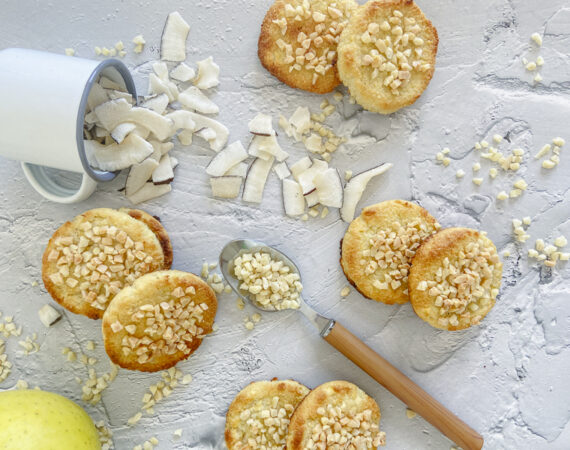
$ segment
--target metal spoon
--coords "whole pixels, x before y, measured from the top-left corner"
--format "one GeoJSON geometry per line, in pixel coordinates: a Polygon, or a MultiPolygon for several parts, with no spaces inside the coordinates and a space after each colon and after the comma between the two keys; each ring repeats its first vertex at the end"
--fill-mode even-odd
{"type": "MultiPolygon", "coordinates": [[[[325,340],[343,354],[416,412],[441,431],[445,435],[465,450],[480,450],[483,445],[483,439],[480,435],[423,390],[396,368],[366,345],[362,341],[333,319],[326,318],[315,311],[300,298],[300,310],[315,326],[325,340]]],[[[233,260],[242,253],[249,253],[259,251],[269,253],[273,259],[282,261],[300,276],[298,268],[286,255],[260,242],[243,239],[229,242],[223,249],[220,255],[220,268],[226,280],[238,296],[264,311],[273,312],[274,310],[261,307],[239,288],[239,282],[233,275],[233,260]]]]}

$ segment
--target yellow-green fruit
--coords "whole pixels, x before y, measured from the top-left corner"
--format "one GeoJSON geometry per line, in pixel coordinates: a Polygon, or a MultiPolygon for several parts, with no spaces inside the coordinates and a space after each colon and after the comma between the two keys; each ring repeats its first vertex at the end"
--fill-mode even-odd
{"type": "Polygon", "coordinates": [[[0,392],[0,449],[13,450],[100,450],[100,444],[97,431],[93,422],[87,413],[79,406],[70,400],[57,394],[36,390],[18,390],[0,392]]]}

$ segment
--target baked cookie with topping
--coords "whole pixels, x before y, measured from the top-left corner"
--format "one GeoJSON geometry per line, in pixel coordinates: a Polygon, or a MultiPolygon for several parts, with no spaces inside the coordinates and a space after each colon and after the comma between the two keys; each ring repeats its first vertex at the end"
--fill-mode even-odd
{"type": "Polygon", "coordinates": [[[379,423],[381,415],[379,407],[376,401],[355,385],[346,381],[332,381],[321,385],[310,392],[296,409],[291,418],[287,438],[287,450],[324,449],[375,449],[379,446],[385,444],[385,433],[379,430],[379,423]]]}
{"type": "Polygon", "coordinates": [[[147,273],[171,267],[171,257],[165,256],[165,247],[171,248],[165,231],[160,240],[144,221],[132,217],[127,213],[105,208],[100,208],[87,211],[61,226],[54,234],[48,243],[42,259],[42,278],[46,289],[55,300],[71,312],[84,315],[93,319],[100,319],[109,302],[123,287],[131,284],[139,277],[147,273]]]}
{"type": "Polygon", "coordinates": [[[340,82],[336,66],[337,60],[337,46],[340,35],[346,25],[349,18],[358,5],[354,0],[277,0],[269,9],[262,24],[258,44],[258,55],[262,65],[273,75],[291,87],[317,93],[331,92],[340,82]]]}
{"type": "Polygon", "coordinates": [[[130,286],[124,288],[112,300],[103,316],[102,328],[105,350],[114,363],[126,369],[153,372],[170,368],[191,355],[200,345],[204,336],[211,332],[217,308],[217,300],[214,292],[208,284],[193,274],[174,270],[152,272],[139,278],[130,286]]]}
{"type": "Polygon", "coordinates": [[[348,25],[342,33],[338,47],[338,69],[340,78],[357,102],[366,109],[375,112],[387,114],[414,103],[427,87],[434,73],[438,41],[437,31],[413,0],[372,0],[359,7],[353,14],[348,25]]]}
{"type": "Polygon", "coordinates": [[[310,391],[307,387],[293,380],[275,380],[253,382],[240,391],[231,404],[226,415],[225,440],[228,450],[239,450],[265,448],[270,449],[283,449],[285,445],[290,418],[297,406],[310,391]]]}
{"type": "Polygon", "coordinates": [[[161,244],[164,256],[164,265],[163,269],[170,269],[173,261],[173,251],[171,242],[167,232],[161,223],[159,218],[153,216],[142,210],[126,208],[120,208],[119,211],[127,213],[132,217],[143,222],[145,224],[151,229],[161,244]]]}
{"type": "Polygon", "coordinates": [[[493,242],[482,232],[466,228],[447,228],[428,238],[419,249],[413,259],[409,277],[409,284],[411,303],[418,316],[434,327],[447,330],[460,330],[478,324],[493,307],[501,285],[502,265],[493,242]]]}
{"type": "Polygon", "coordinates": [[[388,304],[409,302],[408,287],[408,276],[413,256],[424,240],[437,231],[440,227],[436,220],[423,208],[413,203],[402,200],[390,200],[364,208],[360,216],[351,222],[341,244],[341,266],[349,282],[354,285],[359,292],[367,298],[388,304]]]}

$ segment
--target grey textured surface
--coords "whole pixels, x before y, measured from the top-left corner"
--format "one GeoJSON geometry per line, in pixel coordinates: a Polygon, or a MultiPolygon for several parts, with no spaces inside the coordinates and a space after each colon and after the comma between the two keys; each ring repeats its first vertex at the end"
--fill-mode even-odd
{"type": "MultiPolygon", "coordinates": [[[[419,3],[439,30],[440,46],[435,77],[424,95],[411,107],[387,117],[366,113],[346,102],[329,122],[355,132],[345,150],[334,155],[333,166],[357,172],[384,160],[395,163],[392,171],[369,184],[360,206],[391,198],[414,199],[430,210],[445,225],[466,225],[486,230],[500,250],[509,249],[512,256],[504,261],[504,283],[496,306],[479,327],[455,333],[436,331],[415,316],[410,305],[390,306],[369,302],[353,291],[345,301],[338,294],[346,283],[338,264],[338,245],[346,227],[335,210],[325,220],[296,221],[283,217],[279,180],[272,174],[261,207],[211,199],[204,167],[213,154],[199,144],[173,150],[180,163],[171,194],[141,206],[161,218],[174,243],[174,268],[199,273],[203,260],[214,261],[227,239],[251,236],[276,245],[296,260],[303,274],[307,302],[325,314],[337,318],[484,436],[487,449],[570,449],[570,390],[566,379],[570,370],[570,269],[560,262],[553,271],[541,269],[525,256],[534,239],[570,235],[570,159],[563,152],[560,165],[548,173],[530,156],[557,135],[567,138],[570,109],[570,9],[564,0],[531,1],[525,0],[444,0],[419,3]],[[471,164],[478,159],[471,147],[475,141],[508,132],[527,152],[520,173],[488,180],[486,161],[481,172],[486,181],[480,188],[471,183],[471,164]],[[535,87],[520,61],[532,48],[528,37],[533,32],[545,33],[543,83],[535,87]],[[497,204],[495,193],[510,186],[521,174],[530,185],[522,197],[497,204]],[[511,218],[533,217],[528,244],[512,243],[511,218]],[[451,147],[452,164],[447,169],[435,164],[434,155],[444,146],[451,147]],[[468,173],[462,181],[455,180],[455,171],[461,167],[468,173]]],[[[140,408],[142,394],[160,375],[120,371],[117,380],[105,391],[101,405],[86,408],[93,417],[105,419],[114,432],[116,449],[128,449],[155,434],[162,448],[212,448],[220,445],[226,408],[239,389],[252,380],[291,376],[311,387],[336,378],[355,382],[378,401],[382,410],[381,428],[387,432],[387,449],[448,449],[451,443],[421,418],[407,419],[404,405],[325,343],[301,316],[293,312],[266,314],[253,332],[246,331],[241,320],[246,312],[236,310],[234,295],[221,295],[217,321],[219,328],[181,368],[195,380],[158,405],[154,416],[145,416],[135,427],[126,427],[126,420],[140,408]],[[171,432],[183,427],[183,438],[175,442],[171,432]]],[[[289,115],[301,104],[317,110],[322,97],[295,91],[277,82],[262,69],[256,57],[257,30],[270,1],[108,1],[6,2],[0,17],[0,46],[19,46],[58,52],[72,46],[80,57],[93,57],[93,46],[111,46],[121,38],[130,50],[125,60],[135,75],[140,93],[146,91],[147,62],[156,58],[165,14],[178,9],[191,25],[187,49],[190,62],[212,55],[221,67],[221,84],[212,97],[221,107],[220,120],[231,129],[230,140],[247,138],[247,121],[257,112],[289,115]],[[132,54],[130,40],[141,32],[148,42],[142,55],[132,54]]],[[[37,309],[51,300],[40,283],[40,259],[49,236],[62,223],[88,208],[129,204],[117,191],[124,177],[103,186],[85,203],[68,207],[42,200],[27,184],[16,161],[0,161],[0,310],[24,326],[24,336],[37,330],[42,350],[26,358],[18,349],[17,338],[9,339],[7,351],[16,368],[0,388],[11,388],[19,378],[80,401],[81,392],[73,377],[86,377],[86,368],[81,363],[68,364],[60,351],[64,345],[78,350],[89,338],[101,343],[100,323],[66,312],[64,320],[47,331],[38,320],[37,309]]],[[[280,141],[296,161],[306,152],[280,135],[280,141]]],[[[96,348],[98,373],[108,368],[101,344],[96,348]]]]}

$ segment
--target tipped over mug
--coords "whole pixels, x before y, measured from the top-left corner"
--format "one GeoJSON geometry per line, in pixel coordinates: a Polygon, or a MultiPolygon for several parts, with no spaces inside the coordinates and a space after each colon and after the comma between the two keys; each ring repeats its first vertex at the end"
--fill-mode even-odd
{"type": "Polygon", "coordinates": [[[0,51],[0,156],[19,161],[26,177],[35,190],[48,200],[60,203],[75,203],[86,199],[95,191],[98,182],[112,180],[117,173],[98,170],[91,167],[86,159],[83,137],[84,119],[88,94],[101,74],[122,86],[136,99],[134,82],[126,66],[120,61],[113,59],[98,61],[26,49],[11,48],[0,51]],[[46,168],[65,170],[81,174],[81,182],[79,186],[71,188],[57,181],[53,171],[46,168]]]}

